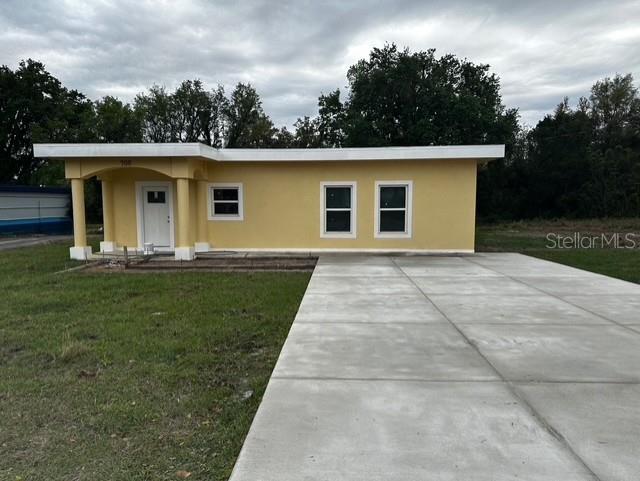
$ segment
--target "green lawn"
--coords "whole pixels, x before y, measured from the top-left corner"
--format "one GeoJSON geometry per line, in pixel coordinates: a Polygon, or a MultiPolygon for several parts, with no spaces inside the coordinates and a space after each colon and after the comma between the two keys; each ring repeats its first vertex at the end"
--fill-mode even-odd
{"type": "Polygon", "coordinates": [[[640,240],[640,219],[617,219],[615,220],[591,220],[573,221],[569,220],[521,222],[501,224],[479,225],[476,234],[476,251],[487,251],[517,252],[630,281],[640,284],[640,248],[630,249],[599,248],[595,249],[551,249],[547,247],[549,243],[546,236],[550,233],[569,236],[578,231],[583,235],[593,235],[617,233],[634,233],[638,235],[637,239],[640,240]]]}
{"type": "Polygon", "coordinates": [[[190,472],[189,480],[227,480],[307,284],[308,273],[236,273],[90,274],[79,272],[59,274],[53,273],[71,265],[66,245],[55,245],[0,252],[0,480],[176,480],[190,472]]]}

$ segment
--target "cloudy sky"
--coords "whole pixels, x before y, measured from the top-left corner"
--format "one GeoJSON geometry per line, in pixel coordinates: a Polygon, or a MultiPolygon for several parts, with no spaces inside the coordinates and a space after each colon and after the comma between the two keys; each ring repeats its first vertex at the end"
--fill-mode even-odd
{"type": "Polygon", "coordinates": [[[371,48],[390,42],[416,50],[436,48],[438,54],[452,53],[478,63],[489,63],[501,79],[505,105],[519,108],[524,123],[533,124],[567,95],[573,99],[586,94],[595,80],[618,73],[632,73],[640,84],[640,0],[552,0],[465,0],[461,1],[391,0],[354,1],[346,0],[230,0],[57,0],[0,0],[0,63],[15,67],[19,60],[30,57],[44,62],[50,72],[71,88],[78,89],[94,99],[111,94],[128,101],[155,82],[173,89],[182,79],[201,78],[210,88],[219,82],[229,88],[239,81],[254,83],[262,97],[265,109],[278,124],[291,124],[299,116],[316,114],[318,94],[345,87],[347,67],[367,55],[371,48]]]}

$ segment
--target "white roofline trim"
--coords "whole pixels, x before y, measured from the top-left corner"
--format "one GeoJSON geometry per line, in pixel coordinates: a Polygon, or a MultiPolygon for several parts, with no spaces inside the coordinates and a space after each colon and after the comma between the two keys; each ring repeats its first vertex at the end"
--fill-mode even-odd
{"type": "Polygon", "coordinates": [[[148,157],[193,157],[222,162],[249,162],[308,161],[349,161],[372,160],[417,160],[440,159],[483,159],[488,160],[504,157],[505,145],[465,145],[443,146],[389,147],[355,148],[284,149],[215,149],[207,145],[199,143],[64,143],[49,144],[34,144],[34,156],[41,158],[57,158],[61,159],[80,158],[108,158],[112,157],[123,158],[148,157]]]}

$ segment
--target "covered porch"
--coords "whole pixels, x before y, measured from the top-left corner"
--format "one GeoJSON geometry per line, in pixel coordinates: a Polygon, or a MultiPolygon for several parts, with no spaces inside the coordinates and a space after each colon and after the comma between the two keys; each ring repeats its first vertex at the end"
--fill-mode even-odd
{"type": "Polygon", "coordinates": [[[84,261],[93,257],[92,249],[88,244],[85,211],[85,181],[95,176],[100,180],[102,189],[103,239],[100,243],[100,254],[119,254],[127,247],[128,252],[142,252],[145,248],[160,252],[173,252],[176,260],[193,260],[197,252],[205,252],[209,250],[207,238],[207,197],[206,162],[201,159],[185,157],[151,158],[65,158],[65,176],[71,183],[74,236],[74,246],[70,248],[70,258],[84,261]]]}

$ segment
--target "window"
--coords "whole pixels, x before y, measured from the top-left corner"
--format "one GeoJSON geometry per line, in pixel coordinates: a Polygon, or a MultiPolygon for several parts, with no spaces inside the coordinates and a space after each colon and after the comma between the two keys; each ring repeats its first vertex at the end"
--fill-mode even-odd
{"type": "Polygon", "coordinates": [[[330,238],[356,238],[356,227],[355,223],[356,215],[356,182],[325,182],[321,184],[321,237],[330,238]]]}
{"type": "Polygon", "coordinates": [[[166,192],[164,191],[147,191],[147,203],[151,204],[152,203],[157,203],[164,204],[166,201],[166,192]]]}
{"type": "Polygon", "coordinates": [[[385,181],[383,182],[376,182],[376,200],[375,229],[374,236],[380,238],[411,238],[412,216],[412,181],[385,181]]]}
{"type": "Polygon", "coordinates": [[[210,184],[209,193],[209,220],[243,220],[243,193],[242,184],[210,184]]]}

